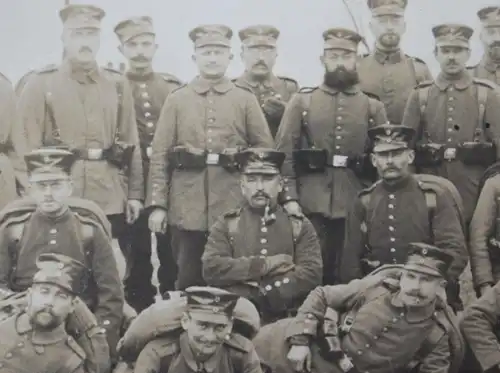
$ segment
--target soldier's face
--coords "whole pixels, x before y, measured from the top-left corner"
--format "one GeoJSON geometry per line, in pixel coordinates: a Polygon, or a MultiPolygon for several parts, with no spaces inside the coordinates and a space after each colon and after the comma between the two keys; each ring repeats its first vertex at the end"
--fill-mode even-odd
{"type": "Polygon", "coordinates": [[[51,330],[62,324],[73,310],[73,301],[74,297],[68,292],[57,285],[47,284],[34,284],[30,290],[28,298],[28,303],[27,312],[34,327],[38,329],[47,330],[51,330]]]}
{"type": "Polygon", "coordinates": [[[119,47],[119,49],[124,56],[129,62],[130,67],[134,69],[142,69],[150,67],[155,54],[157,50],[157,45],[155,42],[155,36],[151,34],[142,34],[128,40],[119,47]]]}
{"type": "Polygon", "coordinates": [[[81,28],[79,29],[65,29],[63,36],[63,42],[65,54],[66,57],[72,60],[83,63],[87,63],[95,61],[100,45],[100,30],[93,28],[81,28]]]}
{"type": "Polygon", "coordinates": [[[277,56],[277,52],[275,47],[263,45],[256,46],[244,46],[242,50],[241,57],[243,62],[245,66],[245,70],[249,72],[255,76],[266,76],[270,74],[275,64],[277,56]]]}
{"type": "Polygon", "coordinates": [[[325,72],[333,72],[343,67],[347,71],[356,71],[357,56],[355,52],[350,51],[342,49],[326,49],[320,59],[325,68],[325,72]]]}
{"type": "Polygon", "coordinates": [[[496,61],[500,61],[500,27],[486,27],[481,31],[480,37],[484,45],[485,49],[491,58],[496,61]]]}
{"type": "Polygon", "coordinates": [[[456,46],[438,46],[435,50],[436,58],[440,65],[443,72],[447,74],[454,75],[458,74],[465,70],[466,64],[470,57],[470,50],[467,48],[456,46]]]}
{"type": "Polygon", "coordinates": [[[221,46],[210,46],[205,46],[196,48],[193,58],[197,66],[201,76],[211,79],[219,78],[224,76],[233,57],[230,48],[221,46]]]}
{"type": "Polygon", "coordinates": [[[65,208],[67,199],[71,196],[73,188],[72,187],[72,183],[70,179],[67,175],[46,175],[48,174],[38,175],[35,174],[30,176],[30,182],[29,195],[35,200],[41,212],[48,214],[56,214],[64,208],[65,208]]]}
{"type": "Polygon", "coordinates": [[[216,315],[212,318],[207,318],[206,315],[201,315],[195,312],[184,313],[181,322],[184,330],[186,331],[190,346],[194,352],[195,356],[206,357],[212,356],[216,352],[218,347],[223,343],[227,335],[231,333],[233,322],[229,317],[222,315],[216,315]]]}
{"type": "Polygon", "coordinates": [[[426,274],[403,269],[400,281],[400,298],[405,305],[410,306],[424,306],[428,305],[434,301],[438,293],[443,287],[445,283],[441,277],[434,276],[426,274]]]}
{"type": "Polygon", "coordinates": [[[414,152],[409,149],[396,149],[391,151],[376,152],[371,155],[372,163],[377,170],[380,177],[388,181],[397,180],[409,174],[409,165],[414,161],[414,152]]]}
{"type": "Polygon", "coordinates": [[[242,193],[245,198],[251,207],[259,209],[264,208],[268,205],[272,206],[276,205],[279,193],[283,190],[283,183],[282,179],[279,175],[259,174],[243,174],[240,182],[242,193]]]}
{"type": "Polygon", "coordinates": [[[370,28],[378,43],[382,46],[389,49],[398,47],[400,43],[402,35],[405,33],[406,25],[403,17],[398,15],[382,15],[380,16],[373,17],[370,23],[370,28]]]}

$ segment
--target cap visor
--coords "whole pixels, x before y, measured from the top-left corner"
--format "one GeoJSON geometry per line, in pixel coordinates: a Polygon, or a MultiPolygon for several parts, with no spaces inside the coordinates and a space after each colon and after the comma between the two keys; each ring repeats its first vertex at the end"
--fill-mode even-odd
{"type": "Polygon", "coordinates": [[[408,147],[404,145],[398,144],[394,144],[386,143],[388,144],[383,144],[375,145],[373,149],[373,152],[384,152],[401,149],[407,149],[408,147]]]}
{"type": "Polygon", "coordinates": [[[278,175],[279,173],[279,171],[275,169],[271,169],[253,168],[246,168],[243,172],[243,174],[253,174],[272,175],[278,175]]]}
{"type": "Polygon", "coordinates": [[[436,277],[442,277],[442,274],[438,271],[432,268],[425,266],[423,266],[412,264],[409,265],[405,265],[403,269],[419,273],[430,275],[436,277]]]}
{"type": "Polygon", "coordinates": [[[228,319],[227,315],[223,313],[218,313],[209,311],[199,310],[188,310],[188,313],[200,321],[221,324],[227,323],[228,319]]]}

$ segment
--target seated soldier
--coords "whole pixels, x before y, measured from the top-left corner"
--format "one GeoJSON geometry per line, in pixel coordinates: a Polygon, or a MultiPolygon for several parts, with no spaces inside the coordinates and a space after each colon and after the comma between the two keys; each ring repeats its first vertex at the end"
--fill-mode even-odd
{"type": "Polygon", "coordinates": [[[171,335],[155,339],[147,344],[139,355],[135,365],[135,373],[154,373],[158,372],[181,373],[197,372],[254,373],[262,373],[260,361],[256,353],[252,342],[239,334],[232,333],[234,309],[239,297],[235,294],[220,289],[209,287],[193,287],[186,289],[187,301],[187,307],[181,321],[183,332],[179,335],[171,335]]]}
{"type": "Polygon", "coordinates": [[[283,317],[287,317],[289,311],[300,304],[308,293],[322,282],[322,260],[320,247],[314,228],[308,219],[303,216],[288,215],[277,202],[279,193],[283,190],[283,182],[279,170],[284,160],[284,153],[268,149],[247,149],[235,156],[242,172],[240,183],[242,192],[246,202],[242,207],[228,212],[218,219],[210,231],[207,244],[202,258],[204,279],[209,285],[227,289],[253,301],[261,314],[263,323],[267,323],[283,317]]]}
{"type": "Polygon", "coordinates": [[[73,311],[77,294],[81,291],[82,280],[86,270],[83,264],[66,256],[54,254],[41,254],[36,263],[38,271],[34,274],[32,287],[28,290],[26,310],[8,318],[0,324],[0,371],[13,372],[58,372],[62,373],[87,372],[85,361],[86,356],[84,351],[66,331],[66,324],[68,317],[73,311]]]}
{"type": "Polygon", "coordinates": [[[85,288],[81,297],[90,309],[96,316],[101,328],[105,329],[112,354],[118,340],[120,328],[123,320],[124,296],[115,258],[112,249],[108,223],[101,209],[90,201],[70,197],[72,192],[71,168],[76,158],[69,150],[57,147],[48,147],[32,151],[25,156],[30,184],[27,198],[13,202],[4,209],[0,216],[0,296],[8,296],[15,292],[22,292],[31,286],[33,276],[36,271],[36,258],[41,254],[49,252],[63,254],[84,263],[88,271],[85,288]]]}
{"type": "MultiPolygon", "coordinates": [[[[453,312],[444,299],[444,275],[453,259],[451,255],[433,246],[421,243],[409,244],[409,256],[405,265],[397,265],[398,276],[390,281],[382,281],[383,277],[371,275],[344,285],[317,287],[306,299],[295,318],[286,320],[264,327],[253,341],[263,362],[269,365],[274,373],[285,373],[305,370],[315,373],[327,371],[338,373],[345,371],[355,373],[362,372],[385,373],[391,372],[448,373],[459,367],[463,356],[463,346],[453,319],[453,312]],[[341,314],[338,341],[339,352],[322,348],[321,338],[330,333],[321,333],[320,327],[327,315],[328,306],[341,314]]],[[[329,347],[336,347],[330,340],[329,347]]]]}

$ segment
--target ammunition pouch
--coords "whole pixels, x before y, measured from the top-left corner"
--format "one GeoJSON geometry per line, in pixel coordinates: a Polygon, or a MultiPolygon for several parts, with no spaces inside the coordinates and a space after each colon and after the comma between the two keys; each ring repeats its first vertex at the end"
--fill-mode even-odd
{"type": "Polygon", "coordinates": [[[0,143],[0,154],[6,154],[10,152],[13,148],[11,144],[7,143],[0,143]]]}
{"type": "Polygon", "coordinates": [[[312,173],[322,173],[326,170],[328,154],[325,149],[301,149],[293,151],[293,157],[296,170],[297,173],[305,174],[312,173]]]}
{"type": "Polygon", "coordinates": [[[493,143],[479,142],[465,142],[457,145],[457,157],[460,161],[466,165],[475,166],[481,166],[488,167],[493,164],[496,160],[496,147],[493,143]]]}
{"type": "Polygon", "coordinates": [[[202,170],[211,165],[218,165],[230,172],[234,172],[238,170],[238,164],[235,159],[236,152],[226,153],[211,153],[197,149],[189,149],[182,147],[178,147],[169,153],[169,162],[173,168],[181,170],[202,170]]]}
{"type": "Polygon", "coordinates": [[[131,145],[120,141],[116,141],[112,146],[104,151],[105,154],[104,157],[108,162],[117,167],[121,169],[124,169],[130,166],[135,148],[135,145],[131,145]]]}
{"type": "Polygon", "coordinates": [[[339,316],[335,310],[328,308],[323,321],[318,330],[318,337],[317,342],[321,356],[327,361],[336,362],[342,357],[343,353],[340,343],[340,335],[338,326],[339,316]]]}
{"type": "Polygon", "coordinates": [[[279,289],[278,289],[270,283],[270,286],[272,286],[271,290],[266,290],[267,285],[263,283],[261,287],[260,287],[257,301],[260,311],[264,314],[274,314],[283,313],[288,310],[288,306],[281,296],[279,289]]]}
{"type": "Polygon", "coordinates": [[[425,144],[420,144],[416,146],[415,157],[415,163],[416,167],[437,167],[442,163],[445,158],[445,146],[440,144],[432,143],[425,144]]]}

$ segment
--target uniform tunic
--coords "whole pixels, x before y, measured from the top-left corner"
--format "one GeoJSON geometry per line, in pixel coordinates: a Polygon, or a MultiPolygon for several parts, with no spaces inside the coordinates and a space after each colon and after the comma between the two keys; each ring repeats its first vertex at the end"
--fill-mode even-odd
{"type": "MultiPolygon", "coordinates": [[[[477,90],[480,85],[486,88],[488,92],[484,112],[484,123],[481,124],[484,136],[482,140],[495,143],[497,147],[497,153],[500,154],[500,149],[498,145],[500,137],[500,96],[495,92],[493,84],[487,81],[475,81],[468,73],[464,73],[460,79],[455,81],[450,81],[441,73],[433,83],[429,82],[417,87],[412,93],[408,101],[403,120],[403,125],[415,128],[417,132],[416,142],[428,141],[454,148],[460,143],[473,141],[478,127],[478,119],[479,107],[477,90]],[[424,114],[421,109],[418,90],[429,86],[427,103],[424,114]]],[[[434,174],[449,179],[457,188],[464,202],[465,216],[467,223],[471,219],[476,202],[478,182],[485,169],[483,166],[473,165],[465,165],[457,160],[452,161],[444,161],[440,166],[433,168],[423,168],[420,172],[434,174]]]]}
{"type": "Polygon", "coordinates": [[[262,215],[256,212],[247,205],[244,208],[230,212],[219,218],[211,229],[203,257],[204,277],[208,284],[217,287],[229,287],[233,285],[243,285],[248,282],[260,282],[265,279],[271,288],[275,288],[276,292],[273,296],[281,298],[285,304],[292,306],[296,300],[302,300],[304,296],[321,282],[322,264],[320,247],[313,227],[307,218],[300,220],[300,231],[295,239],[291,219],[280,206],[275,212],[276,219],[268,223],[263,222],[262,215]],[[269,277],[263,270],[266,257],[285,253],[294,259],[295,268],[287,274],[269,277]],[[233,233],[229,227],[230,220],[237,218],[237,229],[233,233]]]}
{"type": "Polygon", "coordinates": [[[144,185],[141,158],[132,96],[129,85],[122,74],[105,69],[97,69],[89,75],[74,70],[66,60],[61,66],[42,70],[28,80],[21,94],[19,105],[19,111],[27,138],[29,149],[40,147],[44,141],[52,140],[53,123],[50,112],[59,130],[61,141],[73,148],[85,149],[94,148],[107,149],[113,144],[117,135],[121,141],[136,146],[128,174],[104,160],[96,161],[81,160],[76,163],[72,170],[72,176],[74,183],[74,196],[92,200],[102,208],[107,215],[123,213],[127,198],[142,200],[144,196],[144,185]],[[119,85],[122,89],[120,123],[118,123],[119,85]],[[129,181],[125,189],[122,184],[125,175],[129,181]]]}
{"type": "Polygon", "coordinates": [[[466,256],[465,240],[460,221],[455,209],[452,196],[444,192],[436,193],[436,206],[432,216],[432,221],[429,221],[429,212],[425,199],[425,194],[418,182],[413,176],[409,176],[396,185],[389,185],[383,182],[376,183],[370,188],[362,192],[354,202],[346,222],[346,234],[341,266],[341,274],[342,282],[346,283],[355,278],[360,278],[364,276],[361,266],[361,259],[365,257],[372,261],[378,261],[382,264],[404,263],[407,258],[407,245],[412,242],[421,242],[431,244],[449,252],[454,256],[455,262],[449,272],[450,279],[456,279],[466,265],[466,256]],[[361,198],[366,193],[370,193],[368,209],[366,210],[361,198]]]}
{"type": "MultiPolygon", "coordinates": [[[[348,311],[355,305],[359,308],[355,315],[354,323],[345,336],[341,337],[341,347],[345,354],[351,359],[357,371],[374,373],[401,372],[408,366],[427,339],[432,329],[441,327],[434,317],[435,307],[434,303],[421,309],[407,309],[397,297],[397,293],[387,290],[381,292],[378,296],[372,297],[366,294],[367,302],[360,299],[364,294],[362,290],[365,286],[362,280],[357,280],[345,285],[319,287],[312,292],[300,308],[296,317],[289,327],[288,336],[291,344],[302,344],[304,336],[317,337],[317,323],[323,319],[327,306],[341,312],[348,311]]],[[[422,361],[418,371],[422,373],[448,373],[450,352],[447,333],[443,330],[442,336],[433,350],[422,361]]]]}
{"type": "Polygon", "coordinates": [[[500,63],[496,63],[490,60],[486,54],[479,63],[477,66],[468,67],[469,72],[475,77],[482,79],[486,79],[500,86],[500,63]]]}
{"type": "Polygon", "coordinates": [[[249,91],[234,84],[225,77],[214,85],[198,76],[187,85],[174,91],[167,98],[161,112],[152,146],[153,150],[151,161],[146,205],[150,207],[159,207],[167,210],[169,223],[185,230],[207,231],[221,214],[239,205],[242,199],[239,183],[239,173],[230,172],[218,165],[209,165],[203,170],[167,170],[169,166],[168,154],[174,147],[179,146],[201,150],[211,153],[220,153],[227,149],[254,147],[274,147],[274,143],[263,114],[253,94],[249,91]]]}
{"type": "Polygon", "coordinates": [[[392,123],[399,124],[401,122],[407,100],[414,87],[421,82],[432,79],[432,76],[425,62],[419,59],[405,55],[401,50],[391,53],[387,53],[376,49],[373,53],[364,57],[359,64],[358,71],[362,90],[377,95],[384,104],[388,119],[392,123]]]}
{"type": "Polygon", "coordinates": [[[382,124],[387,122],[385,111],[381,102],[368,97],[356,86],[344,92],[340,92],[321,84],[318,88],[303,90],[292,98],[287,107],[276,138],[277,149],[287,154],[282,170],[285,181],[284,201],[298,200],[306,214],[317,213],[331,219],[346,217],[346,210],[358,191],[367,186],[367,181],[360,180],[351,169],[328,167],[324,173],[297,175],[294,168],[293,151],[302,148],[301,140],[304,136],[301,130],[304,110],[309,110],[308,121],[313,142],[317,149],[326,149],[330,158],[336,155],[361,155],[368,150],[368,142],[367,131],[369,127],[382,124]],[[310,106],[306,108],[304,98],[305,94],[310,95],[310,106]]]}
{"type": "Polygon", "coordinates": [[[0,373],[52,373],[56,372],[71,373],[84,373],[85,353],[77,344],[74,340],[63,331],[41,332],[39,331],[35,333],[30,324],[29,317],[25,312],[11,317],[0,324],[0,373]]]}

